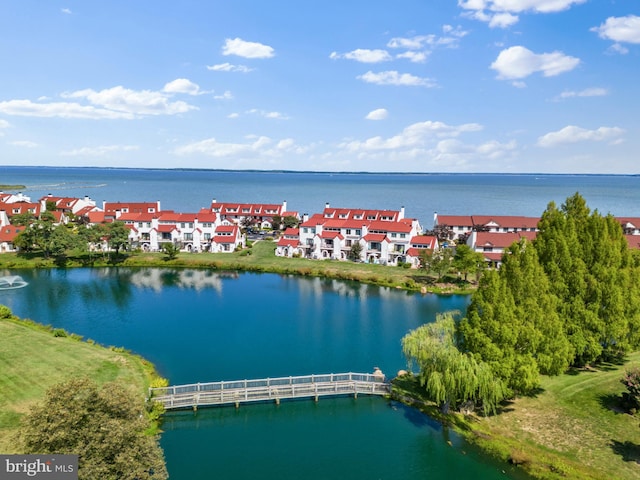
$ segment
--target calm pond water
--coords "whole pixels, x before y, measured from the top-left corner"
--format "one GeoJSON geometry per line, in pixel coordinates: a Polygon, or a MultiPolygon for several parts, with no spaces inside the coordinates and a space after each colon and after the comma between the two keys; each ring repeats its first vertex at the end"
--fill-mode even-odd
{"type": "MultiPolygon", "coordinates": [[[[469,298],[411,294],[396,290],[324,279],[264,274],[215,273],[201,270],[136,269],[107,269],[0,271],[0,275],[19,274],[30,283],[26,288],[0,292],[0,303],[8,305],[15,314],[77,333],[106,345],[124,346],[151,360],[172,384],[350,371],[371,372],[376,365],[390,376],[406,366],[399,340],[411,329],[433,320],[438,312],[465,308],[469,298]]],[[[361,396],[357,399],[344,398],[257,405],[173,413],[166,415],[162,443],[172,479],[202,480],[211,478],[318,479],[334,478],[365,479],[448,479],[452,478],[497,479],[516,475],[507,466],[492,464],[455,435],[416,411],[383,399],[361,396]]]]}

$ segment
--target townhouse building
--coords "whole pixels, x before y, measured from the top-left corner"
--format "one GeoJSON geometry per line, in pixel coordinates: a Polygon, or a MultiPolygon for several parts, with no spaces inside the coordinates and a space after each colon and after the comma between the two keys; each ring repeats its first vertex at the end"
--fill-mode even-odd
{"type": "Polygon", "coordinates": [[[360,261],[389,265],[396,265],[400,262],[405,262],[411,239],[422,233],[422,229],[417,219],[404,218],[404,207],[399,210],[374,210],[339,208],[333,208],[326,204],[323,213],[304,218],[298,229],[287,229],[279,240],[276,249],[276,256],[300,256],[316,259],[324,259],[347,260],[354,244],[360,244],[360,261]]]}
{"type": "Polygon", "coordinates": [[[535,232],[539,229],[537,226],[540,218],[536,217],[519,216],[483,215],[441,215],[434,213],[434,227],[449,228],[450,240],[454,241],[468,236],[474,231],[482,231],[494,233],[523,232],[535,232]]]}
{"type": "MultiPolygon", "coordinates": [[[[273,221],[274,217],[294,216],[298,218],[297,212],[287,212],[287,202],[283,200],[282,204],[240,203],[235,203],[219,202],[213,198],[209,211],[218,215],[222,222],[226,221],[232,224],[244,226],[249,224],[262,229],[269,229],[274,228],[273,221]]],[[[279,225],[275,227],[279,228],[279,225]]]]}

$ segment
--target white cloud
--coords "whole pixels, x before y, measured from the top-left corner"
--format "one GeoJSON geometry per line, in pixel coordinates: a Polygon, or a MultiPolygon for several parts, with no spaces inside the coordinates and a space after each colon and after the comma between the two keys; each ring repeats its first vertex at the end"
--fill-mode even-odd
{"type": "Polygon", "coordinates": [[[365,118],[369,120],[383,120],[387,118],[388,116],[388,111],[384,108],[379,108],[368,113],[366,117],[365,118]]]}
{"type": "Polygon", "coordinates": [[[537,145],[541,147],[553,147],[564,144],[581,142],[586,141],[609,141],[615,143],[619,143],[622,139],[619,138],[625,133],[624,129],[617,127],[600,127],[595,130],[588,130],[577,126],[569,125],[557,131],[548,133],[538,138],[537,145]]]}
{"type": "Polygon", "coordinates": [[[62,8],[61,11],[62,13],[70,15],[72,14],[72,11],[68,8],[62,8]]]}
{"type": "Polygon", "coordinates": [[[481,21],[489,23],[490,27],[506,28],[518,22],[519,18],[516,14],[525,12],[542,13],[550,13],[562,11],[585,2],[587,0],[458,0],[458,5],[466,11],[466,16],[481,21]]]}
{"type": "Polygon", "coordinates": [[[219,95],[214,95],[214,99],[219,100],[230,100],[234,98],[233,94],[229,91],[228,90],[223,93],[219,95]]]}
{"type": "Polygon", "coordinates": [[[367,152],[385,150],[394,150],[411,148],[424,146],[430,139],[455,137],[465,132],[473,132],[482,130],[482,126],[474,123],[452,126],[440,122],[426,121],[413,124],[407,127],[399,134],[385,139],[385,138],[378,136],[361,141],[354,140],[341,143],[340,147],[351,152],[367,152]]]}
{"type": "Polygon", "coordinates": [[[67,102],[35,103],[28,100],[12,100],[0,102],[0,112],[11,115],[34,117],[52,117],[82,119],[131,119],[136,117],[132,114],[127,112],[115,111],[83,105],[77,103],[67,102]]]}
{"type": "Polygon", "coordinates": [[[333,52],[329,55],[331,59],[338,59],[342,58],[352,60],[363,63],[378,63],[392,60],[393,58],[386,50],[378,49],[370,50],[372,49],[358,49],[342,54],[338,54],[337,52],[333,52]]]}
{"type": "Polygon", "coordinates": [[[198,108],[183,101],[170,101],[168,96],[162,92],[147,90],[143,90],[137,91],[125,88],[121,86],[117,86],[99,91],[91,89],[85,89],[74,92],[61,94],[63,98],[80,98],[88,100],[92,104],[113,111],[128,114],[135,116],[142,115],[172,115],[187,112],[198,108]]]}
{"type": "Polygon", "coordinates": [[[506,28],[513,25],[519,21],[519,17],[515,15],[508,13],[501,13],[490,16],[488,21],[489,27],[494,28],[506,28]]]}
{"type": "Polygon", "coordinates": [[[173,153],[180,156],[191,155],[204,155],[217,158],[238,158],[245,159],[248,157],[279,157],[286,153],[303,154],[307,152],[310,147],[305,147],[297,145],[293,139],[288,138],[275,142],[270,137],[251,135],[246,137],[247,142],[243,143],[237,143],[219,142],[215,138],[211,138],[196,142],[184,145],[175,149],[173,153]]]}
{"type": "Polygon", "coordinates": [[[629,15],[624,17],[610,17],[602,24],[598,27],[594,27],[589,30],[597,33],[602,38],[612,40],[616,42],[623,42],[627,43],[640,44],[640,16],[629,15]]]}
{"type": "Polygon", "coordinates": [[[401,74],[396,71],[386,71],[375,73],[369,70],[368,72],[357,77],[359,79],[367,83],[371,83],[379,85],[411,86],[417,86],[434,87],[438,84],[430,78],[419,77],[406,73],[401,74]]]}
{"type": "Polygon", "coordinates": [[[126,152],[139,150],[139,146],[135,145],[103,145],[105,146],[90,147],[86,147],[60,152],[60,156],[69,156],[92,157],[100,157],[113,152],[126,152]]]}
{"type": "Polygon", "coordinates": [[[253,109],[246,111],[247,114],[251,114],[260,116],[269,119],[288,120],[290,117],[280,112],[274,111],[268,111],[257,109],[253,109]]]}
{"type": "Polygon", "coordinates": [[[614,53],[625,55],[629,53],[629,49],[618,43],[617,42],[609,47],[608,51],[614,53]]]}
{"type": "Polygon", "coordinates": [[[193,95],[198,95],[207,92],[202,92],[198,85],[185,78],[179,78],[168,83],[163,87],[163,92],[168,93],[179,93],[193,95]]]}
{"type": "Polygon", "coordinates": [[[422,50],[426,48],[431,48],[439,46],[453,47],[457,47],[461,39],[466,36],[469,32],[464,30],[459,26],[454,27],[450,25],[442,25],[443,35],[439,36],[434,34],[424,35],[418,35],[411,37],[394,37],[387,43],[387,47],[396,49],[400,48],[410,50],[422,50]]]}
{"type": "Polygon", "coordinates": [[[430,52],[422,51],[419,52],[415,51],[408,51],[395,56],[398,58],[405,58],[409,60],[414,63],[424,63],[428,57],[430,52]]]}
{"type": "Polygon", "coordinates": [[[226,117],[232,119],[239,118],[240,116],[240,114],[236,112],[230,114],[226,117]]]}
{"type": "Polygon", "coordinates": [[[23,140],[19,141],[15,141],[9,142],[10,145],[19,147],[24,148],[33,148],[38,147],[37,143],[30,141],[23,140]]]}
{"type": "Polygon", "coordinates": [[[59,102],[51,101],[33,102],[29,100],[12,100],[0,102],[0,112],[11,115],[35,117],[50,117],[84,119],[132,119],[150,115],[173,115],[190,111],[198,108],[183,101],[170,101],[170,95],[181,90],[201,93],[198,86],[185,79],[178,79],[165,85],[165,90],[161,91],[142,90],[136,91],[119,86],[99,91],[88,89],[62,93],[60,96],[65,99],[81,99],[87,101],[89,105],[82,104],[77,102],[59,102]]]}
{"type": "Polygon", "coordinates": [[[514,46],[501,51],[496,60],[491,64],[491,68],[497,71],[500,79],[519,79],[524,78],[536,72],[542,72],[543,76],[548,77],[557,75],[572,70],[578,66],[580,59],[566,55],[561,52],[557,51],[550,53],[536,54],[524,47],[520,46],[514,46]]]}
{"type": "MultiPolygon", "coordinates": [[[[0,119],[0,129],[2,129],[8,128],[11,126],[9,122],[3,119],[0,119]]],[[[5,134],[1,131],[3,130],[0,130],[0,136],[2,136],[5,134]]]]}
{"type": "Polygon", "coordinates": [[[579,91],[565,91],[560,94],[558,98],[588,97],[601,96],[605,96],[609,94],[608,89],[603,88],[592,87],[594,88],[589,88],[579,91]]]}
{"type": "Polygon", "coordinates": [[[207,65],[207,69],[213,71],[232,72],[236,72],[247,73],[253,71],[253,69],[243,65],[235,65],[227,62],[225,63],[208,66],[207,65]]]}
{"type": "Polygon", "coordinates": [[[488,141],[479,145],[467,144],[457,139],[445,139],[438,142],[433,149],[428,150],[428,155],[435,160],[444,163],[452,163],[462,165],[479,157],[491,160],[496,160],[504,157],[517,149],[517,144],[515,140],[505,143],[501,143],[497,141],[488,141]]]}
{"type": "Polygon", "coordinates": [[[226,56],[229,55],[234,55],[246,58],[270,58],[275,55],[273,47],[259,43],[246,41],[239,38],[233,39],[226,39],[221,53],[226,56]]]}

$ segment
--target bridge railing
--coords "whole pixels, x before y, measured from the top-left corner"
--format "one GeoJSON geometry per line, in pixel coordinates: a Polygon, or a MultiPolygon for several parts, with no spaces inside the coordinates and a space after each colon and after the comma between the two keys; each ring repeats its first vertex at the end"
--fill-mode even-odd
{"type": "Polygon", "coordinates": [[[361,382],[385,384],[387,379],[382,374],[358,373],[348,372],[350,373],[326,374],[282,377],[247,380],[226,381],[190,384],[152,388],[149,389],[149,397],[155,397],[203,392],[222,392],[226,390],[250,389],[264,387],[272,387],[296,385],[304,385],[322,383],[351,382],[361,382]]]}

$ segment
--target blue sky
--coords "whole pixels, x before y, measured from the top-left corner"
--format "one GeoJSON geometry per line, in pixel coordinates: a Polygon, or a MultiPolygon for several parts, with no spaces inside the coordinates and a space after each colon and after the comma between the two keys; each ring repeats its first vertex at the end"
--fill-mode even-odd
{"type": "Polygon", "coordinates": [[[136,1],[124,0],[82,1],[0,0],[0,165],[19,165],[401,172],[640,173],[640,3],[634,0],[332,0],[136,1]]]}

